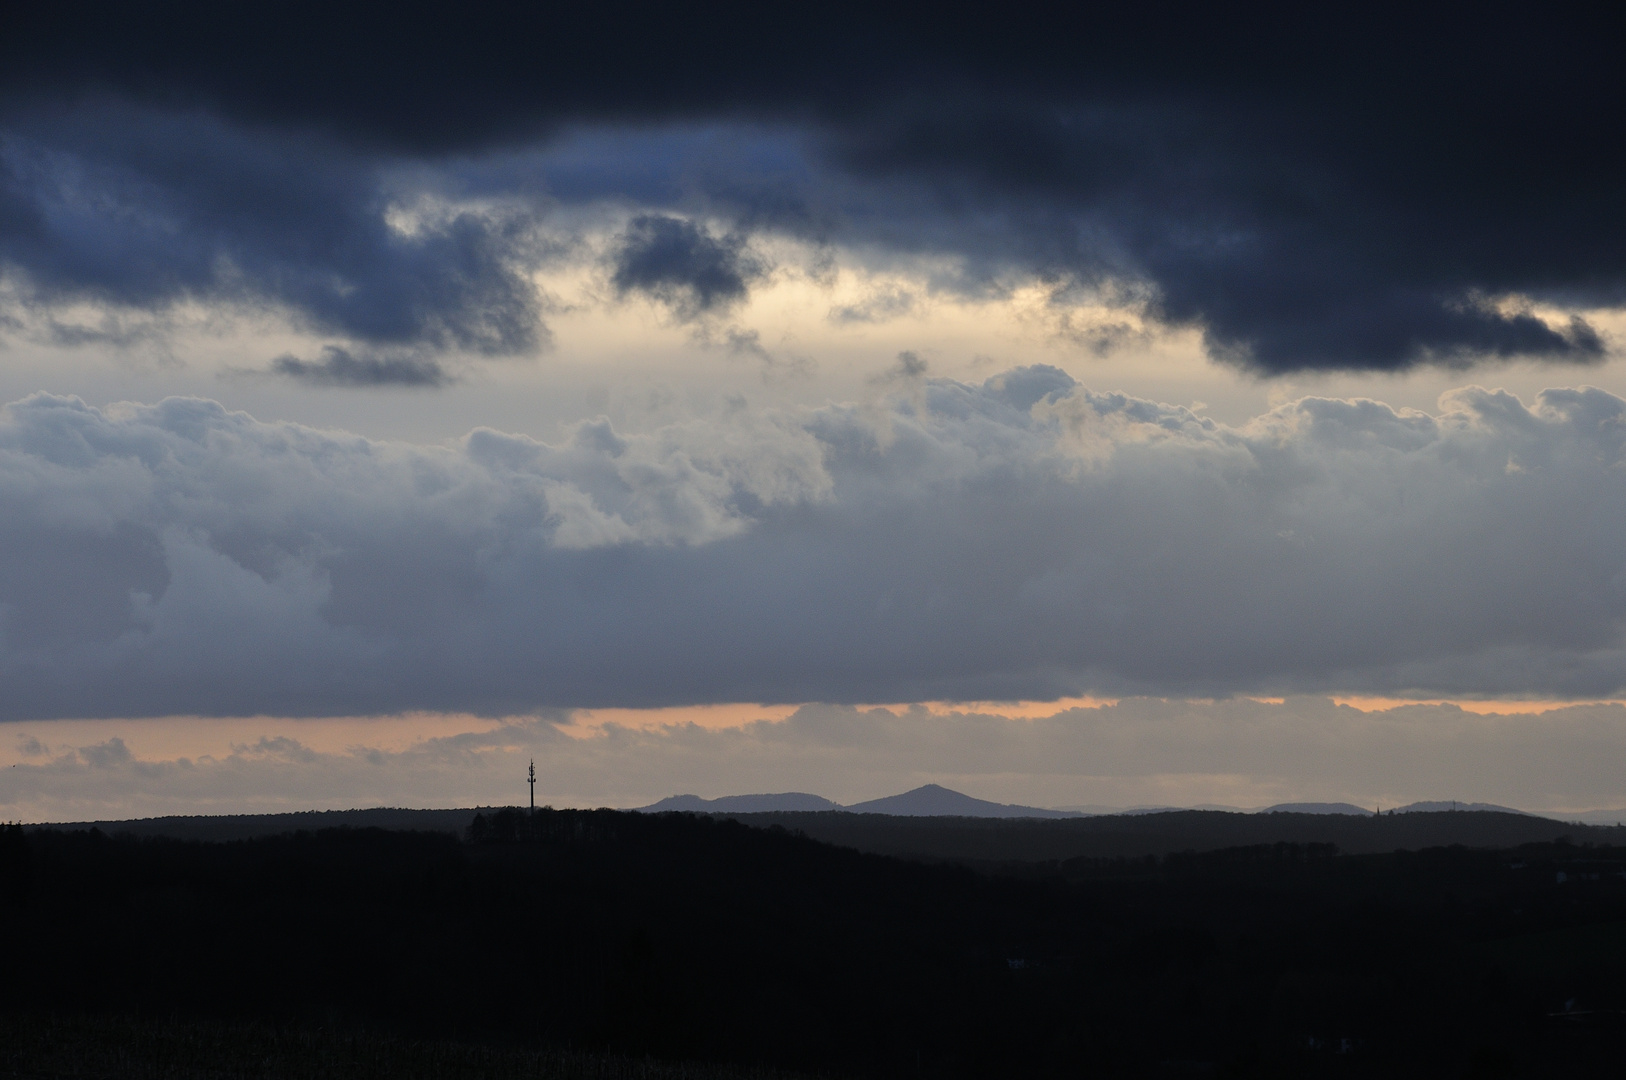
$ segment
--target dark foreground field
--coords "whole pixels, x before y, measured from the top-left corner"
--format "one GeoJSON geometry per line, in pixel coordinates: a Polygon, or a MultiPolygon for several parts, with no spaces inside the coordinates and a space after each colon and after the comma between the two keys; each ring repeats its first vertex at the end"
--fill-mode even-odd
{"type": "Polygon", "coordinates": [[[704,1063],[666,1062],[611,1053],[428,1040],[376,1032],[156,1017],[8,1014],[0,1017],[0,1076],[25,1078],[114,1078],[128,1080],[326,1080],[340,1076],[346,1080],[800,1080],[796,1076],[778,1071],[704,1063]]]}
{"type": "Polygon", "coordinates": [[[8,929],[0,1003],[0,1076],[747,1076],[754,1070],[849,1076],[1617,1076],[1626,1050],[1626,848],[1549,839],[1511,848],[1340,854],[1327,842],[1276,842],[1150,857],[988,858],[982,832],[970,867],[860,853],[785,831],[702,817],[591,811],[486,816],[472,841],[445,834],[344,828],[224,843],[8,829],[0,842],[0,900],[8,929]]]}

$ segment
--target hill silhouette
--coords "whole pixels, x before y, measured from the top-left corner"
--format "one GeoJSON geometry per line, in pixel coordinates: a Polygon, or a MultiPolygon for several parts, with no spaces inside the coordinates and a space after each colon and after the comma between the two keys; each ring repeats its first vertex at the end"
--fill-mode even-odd
{"type": "Polygon", "coordinates": [[[1396,814],[1448,812],[1468,812],[1483,811],[1513,814],[1522,814],[1526,812],[1496,804],[1437,800],[1415,802],[1394,808],[1396,814]]]}
{"type": "Polygon", "coordinates": [[[678,811],[704,813],[724,812],[745,813],[788,811],[821,811],[842,809],[839,804],[819,796],[797,792],[787,793],[727,796],[709,799],[690,794],[671,796],[645,807],[638,808],[638,812],[653,813],[678,811]]]}
{"type": "Polygon", "coordinates": [[[1339,802],[1309,802],[1307,803],[1289,803],[1279,804],[1265,808],[1261,813],[1345,814],[1350,815],[1371,815],[1373,811],[1349,803],[1339,802]]]}
{"type": "Polygon", "coordinates": [[[975,798],[936,784],[927,784],[904,793],[862,802],[845,807],[848,812],[862,814],[878,814],[909,817],[924,816],[943,816],[997,818],[1056,818],[1081,816],[1075,812],[1052,810],[1009,804],[1001,804],[975,798]]]}

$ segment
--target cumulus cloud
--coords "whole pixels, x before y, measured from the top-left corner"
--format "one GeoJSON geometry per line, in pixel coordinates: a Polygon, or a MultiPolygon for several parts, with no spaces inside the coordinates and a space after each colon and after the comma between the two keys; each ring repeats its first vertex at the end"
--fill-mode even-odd
{"type": "MultiPolygon", "coordinates": [[[[1569,7],[1542,19],[1393,7],[1286,9],[1273,5],[1002,10],[1000,18],[922,18],[910,8],[822,7],[763,23],[732,11],[504,11],[483,18],[397,20],[386,6],[353,5],[342,15],[296,6],[181,4],[156,17],[116,3],[27,12],[0,43],[0,259],[45,290],[151,305],[188,290],[217,295],[233,287],[370,342],[438,341],[490,350],[524,349],[540,323],[515,265],[516,227],[471,212],[410,241],[386,229],[380,167],[408,162],[512,202],[546,191],[568,202],[629,205],[655,223],[630,237],[623,289],[664,290],[690,313],[738,298],[750,275],[679,222],[699,212],[738,236],[769,230],[891,257],[926,253],[960,260],[962,288],[993,287],[1014,272],[1083,287],[1128,283],[1153,321],[1201,328],[1213,355],[1261,372],[1454,364],[1518,355],[1572,362],[1598,358],[1609,346],[1578,314],[1626,297],[1626,216],[1618,196],[1626,89],[1604,9],[1569,7]]],[[[882,318],[887,308],[858,306],[854,318],[882,318]]]]}
{"type": "Polygon", "coordinates": [[[1529,406],[1506,392],[1465,387],[1428,415],[1367,400],[1302,399],[1233,428],[1178,407],[1080,387],[1056,368],[1011,370],[977,385],[935,378],[888,404],[776,410],[735,407],[719,417],[631,437],[596,419],[557,446],[481,428],[450,447],[414,446],[255,420],[194,398],[100,409],[41,394],[7,406],[0,424],[0,664],[6,717],[207,714],[365,714],[422,708],[509,714],[541,708],[694,703],[1049,699],[1083,692],[1200,695],[1310,691],[1606,697],[1626,690],[1626,556],[1617,540],[1626,526],[1626,401],[1596,389],[1551,389],[1529,406]]]}

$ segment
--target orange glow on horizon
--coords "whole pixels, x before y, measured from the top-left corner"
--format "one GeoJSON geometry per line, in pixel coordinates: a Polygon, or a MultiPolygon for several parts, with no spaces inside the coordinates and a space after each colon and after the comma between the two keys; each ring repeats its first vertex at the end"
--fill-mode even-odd
{"type": "Polygon", "coordinates": [[[2,732],[11,737],[0,739],[0,764],[39,763],[73,748],[104,743],[115,737],[121,740],[136,758],[146,760],[224,758],[246,749],[251,752],[262,739],[288,738],[316,753],[343,754],[361,748],[395,753],[437,738],[500,729],[504,720],[456,713],[415,712],[396,715],[294,718],[270,716],[238,717],[179,716],[131,719],[70,719],[10,722],[2,732]],[[31,753],[24,747],[32,739],[47,748],[44,754],[31,753]]]}
{"type": "MultiPolygon", "coordinates": [[[[568,734],[584,738],[610,725],[635,730],[651,730],[692,724],[709,731],[743,727],[757,721],[778,722],[787,719],[804,705],[764,705],[745,703],[720,703],[656,708],[621,708],[577,710],[573,715],[571,724],[561,729],[568,734]]],[[[855,706],[860,712],[881,708],[900,714],[918,707],[938,716],[977,713],[996,715],[1012,719],[1036,719],[1048,717],[1073,708],[1097,708],[1116,704],[1118,699],[1079,697],[1048,701],[999,701],[867,704],[855,706]]]]}
{"type": "Polygon", "coordinates": [[[742,727],[757,721],[782,721],[792,715],[800,705],[762,705],[747,703],[721,703],[716,704],[646,708],[611,708],[574,710],[570,724],[561,726],[562,732],[577,737],[586,737],[609,725],[636,730],[652,730],[668,727],[693,725],[708,730],[719,730],[742,727]]]}
{"type": "MultiPolygon", "coordinates": [[[[756,721],[779,722],[791,717],[802,705],[759,705],[742,702],[657,708],[578,710],[564,732],[585,738],[610,725],[645,731],[690,724],[712,731],[743,727],[756,721]]],[[[1026,720],[1044,719],[1072,709],[1096,709],[1117,705],[1122,699],[1085,696],[1047,701],[1002,701],[895,703],[858,705],[860,712],[881,708],[900,714],[921,707],[932,715],[983,714],[1026,720]]],[[[1589,705],[1626,705],[1626,701],[1490,700],[1415,699],[1349,695],[1328,695],[1332,702],[1366,712],[1381,712],[1412,705],[1453,705],[1466,712],[1482,715],[1535,715],[1557,709],[1589,705]]],[[[1279,696],[1244,695],[1245,700],[1271,705],[1285,705],[1287,698],[1279,696]]]]}
{"type": "MultiPolygon", "coordinates": [[[[936,715],[977,713],[1002,716],[1013,719],[1042,719],[1073,709],[1096,709],[1118,704],[1120,699],[1085,696],[1050,701],[1022,701],[932,702],[922,703],[927,710],[936,715]]],[[[910,704],[883,706],[896,711],[909,710],[910,704]]]]}
{"type": "MultiPolygon", "coordinates": [[[[0,739],[0,766],[39,763],[76,748],[121,738],[135,758],[149,760],[224,758],[236,753],[256,753],[261,739],[290,739],[316,753],[343,754],[365,749],[398,752],[444,737],[491,732],[512,724],[522,728],[540,721],[537,717],[486,718],[464,713],[425,713],[317,718],[180,716],[145,719],[76,719],[7,723],[0,739]]],[[[804,706],[789,704],[720,703],[660,708],[577,709],[556,729],[571,738],[588,739],[603,735],[609,727],[649,733],[689,725],[708,731],[738,730],[756,722],[780,723],[804,706]]],[[[1468,713],[1486,716],[1531,716],[1577,706],[1623,706],[1626,701],[1611,699],[1589,701],[1412,699],[1355,695],[1329,695],[1332,702],[1372,714],[1415,705],[1452,705],[1468,713]]],[[[932,716],[982,714],[1018,720],[1041,720],[1072,709],[1097,709],[1118,704],[1119,699],[1078,697],[1053,701],[896,703],[858,706],[859,710],[885,709],[899,715],[922,708],[932,716]]],[[[1283,698],[1249,696],[1260,704],[1283,705],[1283,698]]]]}
{"type": "Polygon", "coordinates": [[[1608,699],[1587,701],[1533,700],[1482,700],[1414,699],[1361,696],[1332,696],[1331,700],[1337,705],[1346,705],[1364,712],[1386,711],[1407,706],[1425,705],[1429,706],[1452,705],[1466,712],[1482,715],[1536,715],[1553,710],[1590,705],[1626,705],[1626,701],[1608,699]]]}

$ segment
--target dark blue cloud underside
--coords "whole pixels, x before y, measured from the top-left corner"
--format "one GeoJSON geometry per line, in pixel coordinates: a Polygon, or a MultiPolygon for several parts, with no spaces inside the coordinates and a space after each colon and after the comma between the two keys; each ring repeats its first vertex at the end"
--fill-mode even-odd
{"type": "Polygon", "coordinates": [[[14,123],[0,147],[0,264],[22,268],[33,296],[48,301],[88,298],[123,305],[159,307],[187,298],[288,306],[320,331],[380,344],[423,344],[501,354],[533,349],[547,340],[534,290],[516,268],[531,257],[528,223],[463,213],[407,236],[389,227],[377,162],[305,136],[245,132],[198,115],[171,116],[110,106],[98,114],[46,112],[14,123]]]}

